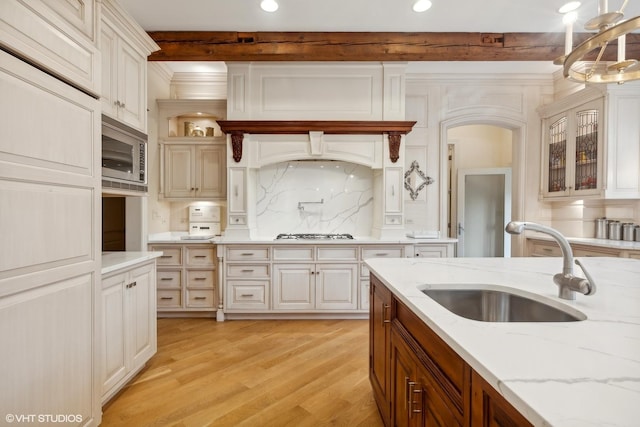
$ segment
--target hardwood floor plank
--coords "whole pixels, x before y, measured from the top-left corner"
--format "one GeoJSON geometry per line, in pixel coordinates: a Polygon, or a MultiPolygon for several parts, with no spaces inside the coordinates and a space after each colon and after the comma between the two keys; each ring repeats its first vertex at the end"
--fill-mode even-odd
{"type": "Polygon", "coordinates": [[[103,408],[103,426],[276,426],[358,426],[375,427],[382,426],[368,379],[368,322],[364,320],[275,320],[215,322],[209,319],[158,319],[158,352],[148,363],[146,368],[118,395],[103,408]]]}

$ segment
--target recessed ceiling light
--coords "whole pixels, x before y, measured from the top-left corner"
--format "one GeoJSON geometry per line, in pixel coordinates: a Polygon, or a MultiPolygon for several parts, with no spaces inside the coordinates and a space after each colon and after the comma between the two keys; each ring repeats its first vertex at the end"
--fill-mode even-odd
{"type": "Polygon", "coordinates": [[[269,12],[274,12],[279,8],[278,3],[274,0],[261,0],[263,1],[259,4],[264,11],[269,12]]]}
{"type": "Polygon", "coordinates": [[[573,11],[579,8],[581,4],[581,2],[577,1],[572,1],[565,4],[558,9],[558,12],[563,14],[569,12],[573,11]]]}
{"type": "Polygon", "coordinates": [[[427,10],[432,7],[432,2],[428,0],[417,0],[414,4],[412,9],[416,12],[423,12],[427,10]]]}

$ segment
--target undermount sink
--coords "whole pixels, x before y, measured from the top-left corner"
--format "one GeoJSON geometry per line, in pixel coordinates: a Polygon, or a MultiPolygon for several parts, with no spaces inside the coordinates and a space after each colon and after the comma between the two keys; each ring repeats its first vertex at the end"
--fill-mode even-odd
{"type": "Polygon", "coordinates": [[[577,310],[569,308],[561,308],[504,290],[484,289],[457,289],[447,288],[445,289],[423,289],[422,292],[453,313],[469,319],[487,322],[569,322],[586,320],[586,316],[577,310]]]}

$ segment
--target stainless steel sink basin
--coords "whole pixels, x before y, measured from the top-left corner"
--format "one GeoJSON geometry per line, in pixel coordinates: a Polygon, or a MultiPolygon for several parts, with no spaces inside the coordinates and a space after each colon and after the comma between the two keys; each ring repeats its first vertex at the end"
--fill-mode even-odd
{"type": "Polygon", "coordinates": [[[586,315],[574,309],[555,307],[546,303],[542,302],[506,291],[487,289],[423,289],[422,292],[453,313],[469,319],[488,322],[568,322],[586,320],[586,315]]]}

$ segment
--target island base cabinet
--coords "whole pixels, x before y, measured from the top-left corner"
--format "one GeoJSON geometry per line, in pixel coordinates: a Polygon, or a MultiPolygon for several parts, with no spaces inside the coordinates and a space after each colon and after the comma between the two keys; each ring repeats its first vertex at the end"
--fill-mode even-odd
{"type": "Polygon", "coordinates": [[[386,425],[390,425],[390,418],[391,414],[389,393],[390,393],[389,377],[390,367],[390,318],[391,294],[387,288],[374,278],[372,277],[369,290],[370,294],[370,353],[369,376],[379,411],[386,425]]]}
{"type": "Polygon", "coordinates": [[[385,426],[402,427],[427,426],[458,427],[523,427],[532,426],[518,411],[468,364],[462,357],[421,320],[372,273],[370,293],[370,360],[369,375],[375,400],[385,426]]]}
{"type": "Polygon", "coordinates": [[[501,395],[477,373],[473,371],[472,376],[472,414],[471,427],[534,427],[522,415],[509,404],[504,399],[501,395]]]}
{"type": "Polygon", "coordinates": [[[400,334],[396,328],[391,329],[391,379],[392,415],[393,425],[397,427],[405,426],[451,427],[462,426],[462,414],[458,412],[445,402],[447,399],[434,381],[427,368],[423,366],[422,362],[400,334]]]}

